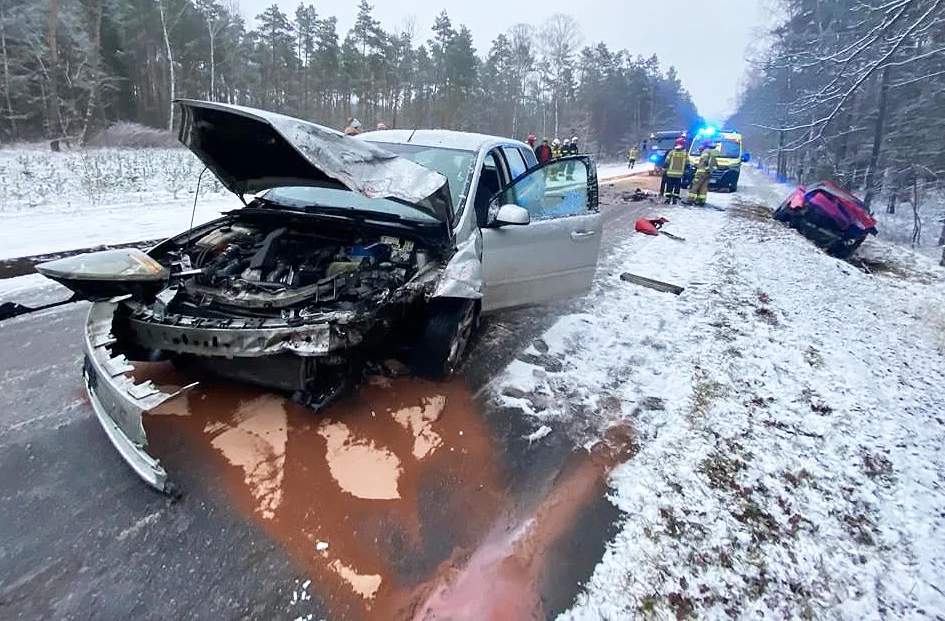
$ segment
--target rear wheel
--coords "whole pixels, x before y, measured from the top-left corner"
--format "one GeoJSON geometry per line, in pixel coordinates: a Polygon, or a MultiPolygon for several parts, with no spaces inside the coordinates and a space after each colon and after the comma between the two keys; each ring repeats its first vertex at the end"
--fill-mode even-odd
{"type": "Polygon", "coordinates": [[[444,299],[431,302],[429,319],[425,328],[418,354],[418,366],[424,374],[434,379],[444,379],[452,375],[460,363],[470,341],[476,321],[477,309],[475,300],[461,299],[444,299]]]}

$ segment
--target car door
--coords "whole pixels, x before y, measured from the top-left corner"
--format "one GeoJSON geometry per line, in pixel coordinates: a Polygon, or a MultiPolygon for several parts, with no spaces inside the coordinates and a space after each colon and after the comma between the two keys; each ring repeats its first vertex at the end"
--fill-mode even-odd
{"type": "Polygon", "coordinates": [[[484,292],[482,307],[484,312],[565,299],[586,293],[590,288],[596,268],[601,239],[601,219],[598,207],[598,184],[594,164],[585,156],[573,156],[546,163],[521,175],[494,197],[490,204],[491,213],[507,203],[525,208],[529,213],[529,224],[500,226],[488,221],[483,230],[483,259],[484,292]]]}

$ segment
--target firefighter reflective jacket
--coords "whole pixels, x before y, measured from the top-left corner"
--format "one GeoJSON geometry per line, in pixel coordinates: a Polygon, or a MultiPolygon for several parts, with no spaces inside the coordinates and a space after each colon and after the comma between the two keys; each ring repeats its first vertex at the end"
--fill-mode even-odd
{"type": "Polygon", "coordinates": [[[697,172],[702,171],[710,172],[718,168],[717,157],[714,149],[705,149],[698,160],[697,172]]]}
{"type": "Polygon", "coordinates": [[[664,162],[667,177],[680,178],[683,176],[688,158],[686,152],[682,149],[674,149],[666,155],[664,162]]]}
{"type": "Polygon", "coordinates": [[[637,158],[638,153],[636,147],[631,147],[628,152],[628,159],[632,160],[636,160],[637,158]]]}

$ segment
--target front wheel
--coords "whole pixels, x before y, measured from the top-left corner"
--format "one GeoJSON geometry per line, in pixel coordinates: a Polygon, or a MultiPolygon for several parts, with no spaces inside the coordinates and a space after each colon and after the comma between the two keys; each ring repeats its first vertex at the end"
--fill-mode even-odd
{"type": "Polygon", "coordinates": [[[445,379],[452,375],[458,367],[470,341],[475,323],[477,311],[475,300],[466,299],[444,299],[431,301],[429,318],[423,334],[421,345],[417,353],[419,369],[426,375],[434,379],[445,379]]]}

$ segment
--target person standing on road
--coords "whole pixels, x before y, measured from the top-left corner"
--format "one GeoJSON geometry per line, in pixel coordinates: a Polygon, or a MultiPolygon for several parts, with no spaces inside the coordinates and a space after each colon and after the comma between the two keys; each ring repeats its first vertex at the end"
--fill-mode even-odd
{"type": "Polygon", "coordinates": [[[635,165],[638,153],[636,145],[632,145],[628,151],[628,168],[632,170],[635,165]]]}
{"type": "Polygon", "coordinates": [[[665,171],[664,176],[666,182],[665,199],[665,203],[677,204],[680,199],[681,185],[687,162],[688,157],[682,145],[676,144],[672,150],[667,154],[663,162],[663,167],[665,171]]]}
{"type": "Polygon", "coordinates": [[[561,141],[556,137],[552,142],[552,155],[553,159],[557,159],[557,158],[561,157],[562,153],[561,141]]]}
{"type": "Polygon", "coordinates": [[[543,164],[553,159],[553,154],[552,149],[547,138],[543,138],[542,143],[535,148],[536,158],[539,164],[543,164]]]}
{"type": "MultiPolygon", "coordinates": [[[[578,144],[578,137],[574,136],[570,141],[566,155],[580,155],[580,150],[578,144]]],[[[576,164],[573,160],[566,163],[566,180],[573,180],[573,176],[576,164]]]]}
{"type": "Polygon", "coordinates": [[[536,144],[535,144],[537,139],[534,133],[530,133],[527,138],[526,142],[533,151],[536,149],[536,144]]]}
{"type": "Polygon", "coordinates": [[[703,206],[707,203],[708,186],[711,174],[718,167],[714,143],[709,142],[700,147],[700,155],[695,174],[686,200],[691,204],[703,206]]]}

